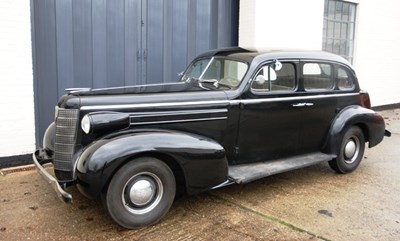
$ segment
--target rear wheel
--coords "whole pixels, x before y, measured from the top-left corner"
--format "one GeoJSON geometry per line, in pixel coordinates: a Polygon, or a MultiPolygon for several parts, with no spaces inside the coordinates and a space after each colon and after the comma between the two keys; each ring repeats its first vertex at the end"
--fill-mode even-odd
{"type": "Polygon", "coordinates": [[[103,198],[104,205],[112,219],[122,226],[131,229],[153,224],[160,220],[168,211],[172,204],[175,196],[176,185],[174,176],[170,168],[163,162],[154,158],[138,158],[126,164],[117,171],[111,181],[103,198]]]}
{"type": "Polygon", "coordinates": [[[364,135],[361,129],[357,126],[353,126],[346,131],[343,136],[339,145],[338,146],[339,148],[337,152],[338,157],[329,162],[330,167],[334,170],[339,173],[349,173],[353,171],[357,168],[361,161],[363,157],[365,148],[365,140],[364,135]]]}

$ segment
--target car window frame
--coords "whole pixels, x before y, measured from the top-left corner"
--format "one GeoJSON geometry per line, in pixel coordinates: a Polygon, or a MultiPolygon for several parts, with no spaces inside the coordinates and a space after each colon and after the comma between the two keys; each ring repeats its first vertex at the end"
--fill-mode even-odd
{"type": "Polygon", "coordinates": [[[297,92],[299,89],[299,61],[298,59],[292,60],[294,59],[276,59],[283,64],[286,63],[293,65],[294,69],[295,78],[294,79],[294,88],[290,90],[280,90],[256,91],[251,87],[257,76],[257,75],[261,70],[263,68],[274,63],[274,60],[271,60],[265,61],[259,64],[253,73],[250,79],[249,84],[248,91],[252,94],[258,96],[276,95],[287,94],[291,94],[297,92]]]}
{"type": "Polygon", "coordinates": [[[302,91],[306,92],[307,93],[323,93],[332,92],[336,90],[337,90],[336,75],[336,64],[330,61],[314,59],[304,59],[300,61],[299,72],[300,75],[299,80],[301,83],[302,91]],[[304,65],[309,63],[326,64],[330,65],[331,67],[331,75],[330,80],[331,78],[332,85],[330,89],[306,89],[304,78],[304,74],[303,69],[304,71],[304,65]]]}
{"type": "Polygon", "coordinates": [[[358,82],[356,77],[351,70],[347,65],[340,64],[336,64],[335,67],[335,83],[336,85],[335,90],[337,90],[339,92],[347,92],[356,90],[357,84],[358,82]],[[349,77],[353,80],[353,84],[352,88],[344,89],[340,89],[339,86],[339,80],[338,76],[339,68],[340,68],[344,69],[349,77]]]}
{"type": "MultiPolygon", "coordinates": [[[[241,85],[245,82],[246,77],[250,70],[251,66],[252,65],[248,62],[242,59],[228,56],[211,55],[209,56],[204,56],[196,58],[191,61],[186,68],[182,73],[182,76],[184,76],[191,66],[196,62],[202,60],[215,58],[213,59],[221,59],[233,61],[242,63],[246,65],[246,70],[242,77],[242,79],[240,80],[238,85],[234,87],[230,87],[231,90],[235,90],[239,89],[241,85]]],[[[182,82],[182,77],[180,77],[178,82],[182,82]]]]}

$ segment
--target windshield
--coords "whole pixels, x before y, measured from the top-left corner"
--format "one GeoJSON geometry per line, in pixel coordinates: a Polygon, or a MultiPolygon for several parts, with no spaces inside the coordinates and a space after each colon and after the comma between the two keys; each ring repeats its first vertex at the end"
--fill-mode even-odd
{"type": "Polygon", "coordinates": [[[248,67],[245,63],[233,60],[222,58],[218,58],[215,57],[211,58],[199,59],[191,64],[183,75],[180,81],[190,82],[196,82],[200,84],[205,83],[211,84],[217,88],[221,86],[226,87],[230,89],[235,88],[239,85],[244,76],[246,72],[248,67]]]}

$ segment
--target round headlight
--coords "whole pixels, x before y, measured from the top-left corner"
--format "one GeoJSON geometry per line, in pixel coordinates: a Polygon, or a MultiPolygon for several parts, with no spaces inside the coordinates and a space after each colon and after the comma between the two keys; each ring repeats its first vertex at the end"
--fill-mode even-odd
{"type": "Polygon", "coordinates": [[[83,131],[87,134],[89,134],[90,130],[91,130],[91,126],[90,119],[88,115],[85,115],[82,119],[81,123],[81,127],[83,131]]]}

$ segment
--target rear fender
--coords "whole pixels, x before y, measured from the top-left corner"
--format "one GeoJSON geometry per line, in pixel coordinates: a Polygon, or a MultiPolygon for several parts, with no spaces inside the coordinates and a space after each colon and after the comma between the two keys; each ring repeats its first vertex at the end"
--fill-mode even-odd
{"type": "Polygon", "coordinates": [[[363,131],[364,135],[366,139],[369,143],[369,147],[375,146],[381,142],[385,134],[385,126],[384,119],[378,114],[374,111],[360,106],[350,106],[345,108],[337,115],[332,123],[325,142],[323,146],[323,152],[331,154],[337,154],[338,146],[345,131],[352,126],[356,125],[360,127],[363,131]]]}
{"type": "Polygon", "coordinates": [[[128,133],[122,132],[118,135],[114,135],[97,141],[86,147],[78,159],[76,169],[78,188],[83,194],[89,197],[95,197],[99,195],[112,176],[123,164],[147,153],[155,153],[161,156],[169,156],[177,163],[183,172],[187,193],[192,194],[206,190],[227,180],[228,166],[224,148],[215,141],[208,138],[192,134],[180,132],[156,130],[143,130],[128,133]]]}

